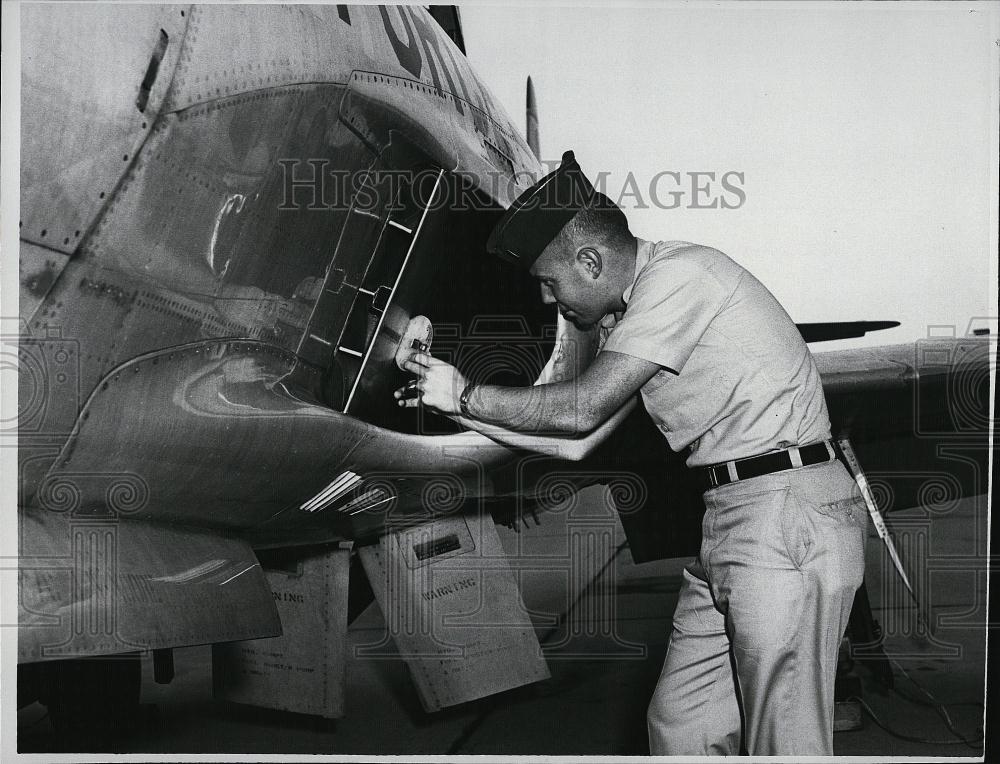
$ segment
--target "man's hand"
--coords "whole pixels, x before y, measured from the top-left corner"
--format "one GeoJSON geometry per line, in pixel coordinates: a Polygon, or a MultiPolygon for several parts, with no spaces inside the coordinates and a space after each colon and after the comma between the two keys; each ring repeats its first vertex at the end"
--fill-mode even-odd
{"type": "Polygon", "coordinates": [[[401,387],[393,393],[400,407],[415,407],[421,403],[443,414],[460,414],[460,397],[467,384],[466,378],[454,367],[443,361],[436,359],[427,353],[412,351],[407,359],[400,364],[402,368],[416,375],[416,383],[417,397],[406,398],[406,387],[401,387]]]}

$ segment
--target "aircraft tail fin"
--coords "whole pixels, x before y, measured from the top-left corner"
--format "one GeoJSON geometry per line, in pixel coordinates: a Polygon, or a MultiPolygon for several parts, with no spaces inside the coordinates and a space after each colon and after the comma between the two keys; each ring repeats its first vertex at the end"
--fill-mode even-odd
{"type": "Polygon", "coordinates": [[[536,159],[540,159],[540,155],[537,104],[532,79],[528,75],[526,87],[526,139],[529,146],[536,159]]]}

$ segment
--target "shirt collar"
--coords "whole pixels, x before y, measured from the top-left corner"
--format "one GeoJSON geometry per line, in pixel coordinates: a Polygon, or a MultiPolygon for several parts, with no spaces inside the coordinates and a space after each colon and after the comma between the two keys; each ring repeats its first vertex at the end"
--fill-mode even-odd
{"type": "MultiPolygon", "coordinates": [[[[630,299],[636,282],[641,271],[649,261],[651,257],[654,243],[646,241],[637,238],[636,255],[632,282],[630,284],[623,293],[622,298],[626,305],[630,299]]],[[[621,319],[621,313],[612,313],[607,315],[600,321],[600,325],[606,329],[611,329],[616,325],[617,321],[621,319]]]]}
{"type": "Polygon", "coordinates": [[[652,254],[653,244],[652,242],[637,239],[637,245],[634,271],[632,281],[628,287],[623,293],[622,297],[623,301],[627,304],[632,294],[636,282],[641,271],[649,261],[652,254]]]}

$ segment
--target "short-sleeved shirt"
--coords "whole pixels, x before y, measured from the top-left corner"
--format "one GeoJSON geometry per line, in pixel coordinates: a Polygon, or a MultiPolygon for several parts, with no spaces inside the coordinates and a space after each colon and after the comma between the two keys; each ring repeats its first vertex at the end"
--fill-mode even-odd
{"type": "Polygon", "coordinates": [[[640,389],[646,409],[675,452],[690,446],[688,466],[703,466],[830,438],[830,423],[819,372],[795,324],[771,293],[756,278],[723,253],[711,248],[680,241],[654,243],[638,240],[634,282],[624,295],[626,311],[601,321],[602,351],[614,351],[647,360],[664,367],[640,389]]]}

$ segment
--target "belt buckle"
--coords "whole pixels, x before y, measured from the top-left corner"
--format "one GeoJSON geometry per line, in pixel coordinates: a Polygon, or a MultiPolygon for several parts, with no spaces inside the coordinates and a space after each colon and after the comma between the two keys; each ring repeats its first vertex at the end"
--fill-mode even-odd
{"type": "Polygon", "coordinates": [[[715,467],[709,467],[708,472],[710,488],[714,488],[720,485],[716,476],[715,467]]]}

